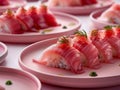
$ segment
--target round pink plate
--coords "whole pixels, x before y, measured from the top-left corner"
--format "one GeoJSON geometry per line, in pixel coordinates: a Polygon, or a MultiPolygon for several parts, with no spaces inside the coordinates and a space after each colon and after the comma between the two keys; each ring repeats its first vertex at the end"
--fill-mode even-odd
{"type": "Polygon", "coordinates": [[[31,59],[37,59],[41,56],[40,55],[44,49],[53,44],[56,43],[56,38],[52,39],[42,41],[32,44],[24,49],[21,53],[19,59],[19,64],[22,69],[29,72],[34,74],[35,75],[43,82],[55,85],[63,86],[67,87],[82,88],[90,88],[101,87],[105,87],[117,85],[120,85],[120,60],[115,60],[117,61],[113,64],[103,64],[101,68],[96,70],[92,69],[86,69],[85,73],[81,74],[75,74],[70,71],[67,71],[62,69],[49,67],[42,65],[37,64],[31,59]],[[99,75],[95,77],[93,77],[89,76],[89,73],[94,71],[99,75]]]}
{"type": "Polygon", "coordinates": [[[5,89],[6,90],[40,90],[41,88],[41,84],[38,78],[31,74],[27,72],[21,70],[5,67],[0,67],[0,86],[4,87],[5,89]],[[10,85],[6,85],[7,80],[8,81],[10,81],[13,83],[10,85]]]}
{"type": "Polygon", "coordinates": [[[72,34],[77,30],[79,29],[81,25],[79,19],[71,15],[66,14],[57,12],[52,13],[54,14],[59,24],[61,24],[61,25],[57,27],[47,28],[43,30],[40,30],[40,32],[32,32],[21,34],[14,34],[0,33],[0,41],[6,42],[17,43],[30,43],[42,40],[51,38],[56,37],[58,37],[62,35],[68,35],[72,34]],[[64,26],[68,28],[63,28],[64,26]]]}
{"type": "Polygon", "coordinates": [[[97,10],[99,11],[92,12],[90,15],[90,17],[92,24],[92,28],[98,29],[102,29],[106,26],[109,25],[114,26],[118,25],[116,24],[108,23],[101,20],[101,21],[97,19],[101,16],[100,15],[105,11],[101,10],[97,10]]]}
{"type": "Polygon", "coordinates": [[[53,11],[57,11],[66,13],[78,15],[83,14],[83,15],[88,14],[89,14],[94,11],[100,9],[100,10],[104,10],[110,7],[114,2],[114,0],[98,0],[98,3],[94,5],[81,6],[77,7],[79,6],[73,7],[62,7],[58,6],[60,7],[54,6],[56,7],[49,6],[49,2],[48,5],[50,10],[53,11]]]}
{"type": "Polygon", "coordinates": [[[26,5],[27,1],[26,3],[26,0],[9,0],[9,3],[11,4],[4,6],[0,6],[0,13],[4,12],[6,9],[11,9],[15,11],[16,10],[20,7],[26,5]]]}
{"type": "Polygon", "coordinates": [[[0,63],[1,63],[5,60],[5,56],[6,57],[8,53],[8,49],[6,45],[4,43],[0,42],[0,63]]]}

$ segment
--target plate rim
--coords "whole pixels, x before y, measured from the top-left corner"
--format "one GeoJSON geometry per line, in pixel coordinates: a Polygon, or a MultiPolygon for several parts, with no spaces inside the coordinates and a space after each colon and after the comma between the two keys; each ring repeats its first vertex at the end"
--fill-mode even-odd
{"type": "Polygon", "coordinates": [[[5,59],[5,58],[8,54],[8,47],[6,46],[7,45],[2,42],[0,42],[0,44],[2,47],[3,49],[4,47],[4,50],[0,56],[0,63],[2,63],[5,59]]]}
{"type": "Polygon", "coordinates": [[[26,71],[15,68],[8,67],[2,66],[0,66],[0,71],[5,72],[9,71],[10,73],[10,71],[15,72],[23,73],[26,78],[32,78],[30,79],[34,80],[34,82],[37,86],[37,90],[41,90],[41,85],[42,87],[41,82],[35,75],[34,75],[26,71]]]}

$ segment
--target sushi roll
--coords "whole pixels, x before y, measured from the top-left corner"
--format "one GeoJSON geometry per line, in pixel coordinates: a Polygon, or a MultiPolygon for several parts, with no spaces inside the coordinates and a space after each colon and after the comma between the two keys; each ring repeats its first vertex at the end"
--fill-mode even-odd
{"type": "Polygon", "coordinates": [[[33,6],[29,8],[27,12],[29,16],[31,16],[33,20],[34,24],[33,29],[35,31],[39,31],[41,29],[48,28],[48,26],[45,21],[45,19],[42,14],[40,14],[47,11],[46,10],[46,9],[41,7],[41,10],[37,10],[39,9],[37,8],[33,6]],[[38,12],[42,12],[40,13],[38,12]]]}
{"type": "Polygon", "coordinates": [[[49,2],[48,2],[50,7],[58,6],[65,7],[78,6],[92,5],[98,3],[98,1],[96,0],[49,0],[49,2]]]}
{"type": "Polygon", "coordinates": [[[120,4],[114,3],[116,4],[114,4],[108,9],[101,14],[101,15],[98,19],[105,22],[115,24],[120,24],[120,14],[119,16],[120,10],[120,4]]]}
{"type": "Polygon", "coordinates": [[[41,55],[39,60],[37,60],[33,59],[33,61],[39,64],[41,64],[52,67],[61,68],[67,70],[69,70],[75,73],[82,73],[84,72],[84,68],[85,60],[86,60],[84,55],[76,49],[73,47],[71,47],[71,40],[68,38],[64,36],[62,37],[60,37],[57,43],[52,45],[43,51],[41,55]]]}
{"type": "Polygon", "coordinates": [[[95,45],[99,52],[99,58],[100,62],[105,63],[113,63],[113,58],[114,54],[113,56],[114,52],[113,49],[109,42],[108,41],[104,39],[104,34],[102,30],[92,30],[91,33],[90,38],[93,44],[95,45]]]}
{"type": "Polygon", "coordinates": [[[112,27],[113,31],[115,32],[115,36],[119,38],[120,38],[120,26],[118,25],[119,26],[112,27]]]}
{"type": "Polygon", "coordinates": [[[58,24],[56,19],[54,15],[54,14],[49,11],[47,6],[45,5],[40,5],[38,8],[38,14],[42,20],[42,17],[45,21],[45,24],[49,27],[55,27],[60,25],[58,24]]]}
{"type": "Polygon", "coordinates": [[[84,54],[86,58],[86,66],[90,68],[99,68],[100,66],[100,62],[98,57],[99,53],[97,48],[88,40],[87,35],[85,31],[77,31],[74,36],[72,40],[73,40],[73,47],[75,48],[84,54]]]}
{"type": "Polygon", "coordinates": [[[115,34],[114,30],[111,26],[107,26],[104,30],[105,36],[105,38],[110,44],[112,46],[116,57],[120,58],[120,40],[115,34]]]}
{"type": "Polygon", "coordinates": [[[16,18],[19,22],[21,25],[23,30],[26,32],[29,31],[27,32],[31,31],[32,26],[33,28],[34,23],[32,17],[31,18],[28,14],[27,16],[27,11],[24,7],[20,7],[20,9],[19,7],[15,14],[16,18]]]}
{"type": "Polygon", "coordinates": [[[57,6],[65,7],[68,6],[66,7],[73,6],[80,6],[81,4],[81,0],[49,0],[49,2],[48,2],[50,7],[57,6]]]}
{"type": "Polygon", "coordinates": [[[11,10],[9,9],[5,11],[0,17],[0,32],[14,34],[20,34],[24,32],[22,29],[20,24],[18,20],[16,20],[14,12],[11,10]]]}

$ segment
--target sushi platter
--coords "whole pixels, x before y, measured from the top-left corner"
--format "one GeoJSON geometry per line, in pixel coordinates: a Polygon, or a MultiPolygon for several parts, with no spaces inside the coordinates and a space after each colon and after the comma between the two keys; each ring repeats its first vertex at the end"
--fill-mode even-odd
{"type": "Polygon", "coordinates": [[[39,58],[40,54],[44,49],[53,44],[56,42],[56,39],[49,39],[51,40],[46,40],[39,42],[33,44],[25,48],[21,54],[19,58],[19,63],[21,68],[24,70],[34,74],[35,75],[43,82],[55,85],[68,87],[81,88],[91,88],[106,87],[110,86],[119,85],[120,81],[119,82],[120,77],[119,66],[120,61],[118,60],[113,64],[103,64],[102,68],[98,69],[87,69],[85,73],[81,74],[78,74],[72,73],[69,71],[57,68],[47,67],[43,65],[39,65],[33,62],[32,58],[39,58]],[[97,77],[93,77],[89,76],[90,71],[91,72],[94,71],[98,73],[98,75],[97,77]],[[41,47],[41,48],[39,47],[40,45],[41,47]],[[112,70],[111,68],[112,66],[112,70]]]}
{"type": "Polygon", "coordinates": [[[2,16],[1,14],[0,22],[1,28],[0,37],[0,41],[6,42],[17,43],[32,43],[38,41],[55,37],[58,37],[62,35],[68,35],[72,34],[81,27],[81,23],[80,23],[79,19],[74,16],[69,15],[64,13],[57,12],[53,12],[54,16],[53,15],[48,13],[44,14],[41,13],[48,12],[44,10],[47,10],[45,6],[40,6],[40,9],[35,7],[28,8],[31,9],[26,11],[25,8],[21,8],[17,9],[16,13],[12,13],[14,12],[11,10],[6,11],[2,16]],[[40,16],[39,14],[34,14],[34,12],[36,13],[35,9],[39,9],[37,10],[40,12],[40,16]],[[39,22],[41,23],[39,27],[39,22]],[[11,22],[14,21],[14,23],[11,22]],[[53,19],[48,19],[51,18],[53,19]],[[44,21],[41,21],[42,20],[44,21]],[[17,27],[14,27],[15,26],[17,27]]]}
{"type": "MultiPolygon", "coordinates": [[[[114,2],[113,0],[98,0],[98,3],[94,5],[79,6],[77,6],[71,7],[73,6],[65,7],[55,6],[51,6],[50,4],[50,7],[48,2],[48,5],[51,11],[57,11],[66,13],[76,15],[88,15],[92,12],[99,9],[100,10],[105,10],[111,6],[114,2]]],[[[67,1],[66,2],[67,4],[67,1]]]]}

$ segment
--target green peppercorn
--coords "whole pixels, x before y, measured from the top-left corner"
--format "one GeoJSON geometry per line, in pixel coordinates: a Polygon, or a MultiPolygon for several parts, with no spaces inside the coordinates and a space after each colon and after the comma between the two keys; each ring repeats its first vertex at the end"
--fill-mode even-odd
{"type": "Polygon", "coordinates": [[[64,26],[61,28],[66,29],[67,29],[67,26],[64,26]]]}
{"type": "Polygon", "coordinates": [[[12,81],[11,80],[7,80],[5,84],[8,85],[12,85],[12,81]]]}
{"type": "Polygon", "coordinates": [[[95,77],[96,76],[98,76],[96,72],[91,72],[90,71],[89,76],[95,77]]]}

